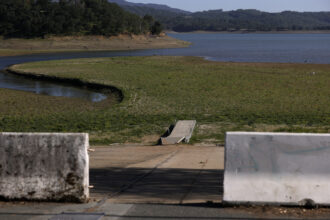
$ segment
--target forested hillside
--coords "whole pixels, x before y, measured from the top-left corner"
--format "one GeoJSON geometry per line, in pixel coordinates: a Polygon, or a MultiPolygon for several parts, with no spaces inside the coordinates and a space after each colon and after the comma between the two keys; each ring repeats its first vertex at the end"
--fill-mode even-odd
{"type": "Polygon", "coordinates": [[[330,12],[304,12],[306,13],[288,11],[277,13],[271,13],[254,10],[243,10],[229,11],[215,10],[192,13],[190,12],[179,10],[176,11],[171,8],[162,6],[160,7],[155,7],[154,5],[130,3],[124,0],[108,0],[111,2],[115,1],[117,3],[127,11],[143,16],[149,14],[162,23],[166,29],[180,32],[184,32],[200,30],[211,31],[233,31],[237,30],[258,31],[294,30],[330,30],[330,12]]]}
{"type": "Polygon", "coordinates": [[[306,12],[304,13],[287,11],[279,13],[270,13],[253,10],[243,10],[229,11],[216,10],[212,11],[199,12],[186,16],[183,15],[175,18],[171,23],[167,23],[167,27],[176,31],[193,31],[197,30],[214,31],[227,31],[242,30],[259,31],[294,30],[330,30],[330,12],[306,12]]]}
{"type": "Polygon", "coordinates": [[[109,36],[121,34],[136,34],[147,33],[158,34],[162,31],[162,27],[179,32],[186,32],[199,30],[210,31],[265,31],[288,30],[330,30],[330,12],[308,12],[302,13],[289,11],[278,13],[270,13],[253,10],[244,10],[228,11],[216,10],[199,12],[193,13],[177,9],[171,8],[165,5],[149,4],[141,4],[131,3],[124,0],[9,0],[0,0],[0,36],[11,37],[24,37],[28,38],[37,37],[43,37],[47,35],[104,35],[109,36]]]}
{"type": "Polygon", "coordinates": [[[161,4],[145,3],[135,3],[129,2],[125,0],[108,0],[109,2],[116,3],[119,5],[124,6],[128,6],[153,9],[166,11],[168,12],[184,14],[190,14],[191,12],[175,8],[170,7],[166,5],[161,4]]]}
{"type": "Polygon", "coordinates": [[[193,13],[187,11],[171,8],[167,6],[163,5],[152,4],[148,4],[134,3],[123,0],[107,0],[110,2],[118,4],[120,6],[127,11],[138,15],[141,16],[149,15],[153,17],[157,20],[163,25],[165,29],[171,29],[175,26],[176,20],[188,15],[192,14],[193,13]]]}
{"type": "Polygon", "coordinates": [[[141,17],[135,14],[125,11],[116,4],[110,3],[106,0],[60,0],[56,1],[46,0],[0,0],[0,35],[7,37],[43,37],[47,35],[104,35],[109,36],[121,34],[135,34],[148,33],[159,34],[161,31],[161,25],[150,16],[141,17]]]}

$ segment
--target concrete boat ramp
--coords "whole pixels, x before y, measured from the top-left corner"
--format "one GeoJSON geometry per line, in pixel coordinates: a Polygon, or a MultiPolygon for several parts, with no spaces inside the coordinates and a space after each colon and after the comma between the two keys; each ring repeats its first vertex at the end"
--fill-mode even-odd
{"type": "Polygon", "coordinates": [[[190,145],[149,146],[119,145],[117,146],[94,146],[96,152],[90,152],[90,184],[94,186],[91,190],[91,199],[89,203],[82,204],[38,202],[0,202],[0,220],[79,220],[116,220],[132,220],[151,219],[164,220],[185,219],[202,220],[229,219],[233,220],[288,219],[294,220],[301,219],[316,219],[320,220],[330,219],[330,210],[326,208],[312,209],[277,207],[263,207],[253,206],[249,207],[221,206],[224,163],[224,148],[212,146],[194,146],[190,145]]]}
{"type": "Polygon", "coordinates": [[[182,141],[186,143],[189,143],[191,137],[194,130],[196,124],[196,120],[182,120],[177,122],[173,130],[169,136],[164,138],[161,138],[161,141],[162,145],[171,145],[181,143],[182,141]]]}
{"type": "MultiPolygon", "coordinates": [[[[99,146],[88,150],[88,134],[37,134],[3,133],[0,137],[0,200],[8,194],[10,189],[16,189],[15,197],[10,194],[7,199],[20,198],[36,200],[37,191],[46,192],[54,189],[63,189],[70,194],[70,199],[74,196],[83,202],[88,195],[82,189],[90,190],[89,203],[79,204],[61,203],[0,201],[0,220],[69,220],[154,219],[251,219],[330,219],[329,198],[329,166],[330,145],[329,134],[256,133],[246,132],[227,132],[225,147],[188,145],[147,146],[135,145],[99,146]],[[48,191],[40,190],[37,179],[46,176],[51,186],[48,191]],[[237,206],[241,204],[277,204],[278,206],[237,206]],[[327,206],[315,209],[306,209],[297,205],[313,207],[318,204],[327,206]],[[52,154],[41,153],[38,148],[52,152],[52,154]],[[296,207],[281,207],[281,205],[296,205],[296,207]],[[62,185],[55,185],[54,181],[61,181],[62,185]],[[89,173],[81,172],[89,167],[89,173]],[[89,178],[89,182],[77,181],[89,178]],[[27,144],[35,147],[21,147],[27,144]],[[18,188],[22,183],[26,183],[24,187],[18,188]],[[81,191],[68,191],[77,188],[81,191]],[[51,161],[49,155],[55,155],[51,161]],[[7,187],[10,183],[12,187],[7,187]]],[[[196,121],[178,122],[169,138],[189,141],[196,121]]],[[[45,194],[41,194],[52,201],[58,199],[45,194]]],[[[63,195],[56,191],[55,196],[63,195]]]]}

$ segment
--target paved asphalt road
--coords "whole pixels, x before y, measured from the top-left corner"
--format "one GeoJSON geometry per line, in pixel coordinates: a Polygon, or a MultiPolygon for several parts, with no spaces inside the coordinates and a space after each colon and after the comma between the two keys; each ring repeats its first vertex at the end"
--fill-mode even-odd
{"type": "Polygon", "coordinates": [[[93,202],[88,204],[75,204],[33,203],[13,203],[4,205],[0,204],[0,220],[7,220],[82,220],[133,220],[146,219],[167,220],[182,219],[186,220],[191,219],[199,219],[204,220],[211,219],[229,219],[233,220],[242,219],[252,220],[259,219],[321,219],[330,219],[329,210],[325,209],[311,210],[307,210],[292,208],[266,207],[229,207],[225,208],[216,204],[212,205],[208,204],[178,205],[144,204],[117,204],[105,202],[101,204],[93,202]],[[65,218],[61,218],[61,213],[68,213],[65,218]],[[98,212],[100,218],[92,218],[98,212]]]}
{"type": "Polygon", "coordinates": [[[84,204],[41,203],[31,202],[0,202],[0,220],[70,220],[147,219],[257,219],[330,219],[330,209],[325,208],[312,210],[308,210],[300,208],[268,207],[223,207],[221,204],[223,191],[222,186],[224,162],[224,148],[211,146],[192,146],[188,145],[174,146],[135,146],[131,145],[123,146],[116,146],[96,147],[96,151],[90,154],[90,183],[95,187],[91,191],[91,202],[84,204]]]}

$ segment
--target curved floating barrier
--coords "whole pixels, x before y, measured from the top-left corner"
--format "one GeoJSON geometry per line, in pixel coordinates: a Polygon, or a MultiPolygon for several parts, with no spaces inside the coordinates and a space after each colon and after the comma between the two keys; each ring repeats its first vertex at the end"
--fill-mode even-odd
{"type": "Polygon", "coordinates": [[[224,189],[224,202],[229,203],[269,204],[299,205],[303,206],[308,205],[330,205],[330,134],[305,134],[283,133],[268,133],[228,132],[226,138],[224,189]]]}

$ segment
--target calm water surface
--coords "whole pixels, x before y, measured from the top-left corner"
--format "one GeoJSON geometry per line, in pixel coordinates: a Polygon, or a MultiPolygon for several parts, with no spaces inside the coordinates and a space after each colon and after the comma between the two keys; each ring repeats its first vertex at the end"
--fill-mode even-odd
{"type": "Polygon", "coordinates": [[[219,61],[246,62],[269,62],[292,63],[307,63],[330,64],[330,34],[176,34],[175,37],[193,42],[192,47],[180,52],[184,55],[203,56],[210,60],[219,61]]]}
{"type": "Polygon", "coordinates": [[[70,97],[79,98],[94,102],[98,102],[106,99],[107,97],[105,94],[94,92],[90,90],[72,86],[73,85],[68,85],[52,83],[47,81],[36,80],[4,73],[0,73],[0,88],[12,89],[31,92],[38,94],[48,95],[55,96],[70,97]]]}
{"type": "MultiPolygon", "coordinates": [[[[214,61],[245,62],[269,62],[292,63],[307,63],[330,64],[330,34],[221,34],[217,33],[207,34],[192,34],[169,34],[170,36],[190,42],[193,44],[188,48],[145,50],[128,51],[116,52],[90,52],[46,54],[5,57],[0,57],[0,70],[10,65],[27,62],[38,61],[63,59],[105,57],[124,56],[139,56],[162,55],[187,56],[199,56],[214,61]]],[[[28,79],[10,74],[6,74],[0,73],[0,88],[6,88],[26,91],[55,96],[77,97],[89,100],[95,102],[106,99],[106,95],[92,91],[75,87],[42,81],[28,79]]]]}

